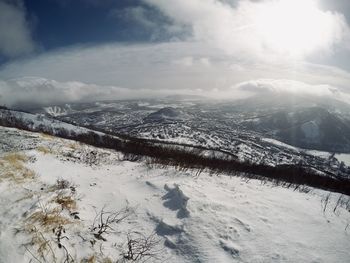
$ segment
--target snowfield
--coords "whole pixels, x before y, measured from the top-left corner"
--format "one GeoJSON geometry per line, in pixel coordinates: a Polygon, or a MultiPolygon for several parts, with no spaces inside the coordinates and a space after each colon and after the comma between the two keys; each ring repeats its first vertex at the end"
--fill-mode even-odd
{"type": "Polygon", "coordinates": [[[350,213],[341,207],[332,212],[339,195],[334,193],[329,197],[327,192],[313,189],[308,193],[275,186],[255,180],[247,181],[241,178],[210,174],[206,171],[197,176],[195,171],[180,171],[173,168],[158,168],[143,162],[124,161],[122,154],[40,134],[0,127],[0,262],[128,262],[130,240],[142,246],[145,239],[149,241],[148,253],[140,258],[140,262],[314,262],[350,262],[350,213]],[[99,224],[110,215],[119,220],[110,223],[110,228],[99,234],[99,224]]]}
{"type": "Polygon", "coordinates": [[[57,120],[52,118],[48,118],[42,115],[31,114],[29,113],[4,109],[0,109],[0,119],[4,119],[15,120],[23,122],[28,128],[32,130],[36,130],[42,127],[49,128],[52,132],[52,134],[57,134],[59,131],[64,130],[69,134],[86,134],[92,132],[99,135],[103,135],[103,133],[78,126],[57,120]]]}

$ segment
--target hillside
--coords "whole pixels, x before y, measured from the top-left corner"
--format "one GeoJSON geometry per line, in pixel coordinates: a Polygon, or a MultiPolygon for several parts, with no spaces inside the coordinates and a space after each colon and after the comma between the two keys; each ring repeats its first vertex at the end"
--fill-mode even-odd
{"type": "Polygon", "coordinates": [[[0,240],[0,257],[3,262],[27,262],[36,258],[42,262],[65,262],[107,262],[127,262],[130,240],[142,245],[147,239],[150,244],[150,256],[141,257],[151,262],[227,262],[340,262],[350,257],[349,227],[350,215],[342,206],[332,212],[340,195],[312,189],[301,192],[253,180],[248,181],[240,178],[202,172],[199,176],[195,170],[180,171],[169,167],[165,169],[153,166],[145,162],[131,162],[124,159],[123,154],[45,135],[0,127],[0,136],[7,139],[8,147],[1,147],[0,169],[2,176],[0,182],[0,240]],[[98,236],[98,223],[102,209],[105,221],[111,214],[121,221],[110,224],[112,228],[98,236]]]}
{"type": "MultiPolygon", "coordinates": [[[[312,152],[308,153],[273,140],[255,138],[263,147],[255,144],[256,148],[266,156],[265,147],[274,155],[272,164],[264,157],[263,163],[255,162],[253,158],[242,160],[239,155],[246,153],[257,155],[252,149],[238,147],[237,155],[218,148],[211,148],[187,144],[173,144],[156,140],[142,139],[106,132],[101,132],[77,126],[48,117],[17,111],[5,109],[0,109],[0,126],[11,127],[34,132],[38,132],[84,143],[94,146],[120,151],[127,155],[129,160],[145,160],[151,163],[161,165],[196,169],[200,172],[207,169],[213,172],[222,173],[228,173],[235,176],[243,176],[247,178],[266,180],[277,183],[282,183],[292,185],[303,185],[350,195],[350,185],[349,181],[350,167],[333,156],[312,152]],[[275,160],[278,155],[283,156],[276,165],[275,160]]],[[[5,146],[8,140],[3,140],[5,146]]]]}
{"type": "Polygon", "coordinates": [[[349,151],[350,143],[350,124],[348,120],[339,116],[323,108],[317,107],[309,107],[309,108],[287,111],[286,110],[260,117],[255,118],[244,123],[245,126],[256,131],[267,133],[283,142],[303,148],[314,149],[328,151],[342,151],[346,152],[349,151]]]}

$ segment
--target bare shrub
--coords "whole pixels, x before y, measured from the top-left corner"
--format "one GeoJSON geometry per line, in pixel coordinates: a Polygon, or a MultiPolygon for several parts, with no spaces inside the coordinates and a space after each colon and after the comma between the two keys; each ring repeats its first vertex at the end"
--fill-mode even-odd
{"type": "Polygon", "coordinates": [[[72,195],[76,194],[76,188],[78,187],[71,182],[65,179],[60,178],[56,180],[56,184],[50,187],[50,189],[51,191],[62,190],[70,189],[72,195]]]}
{"type": "Polygon", "coordinates": [[[98,214],[97,212],[97,214],[90,229],[96,239],[106,241],[106,238],[101,235],[107,234],[112,231],[112,232],[115,231],[114,226],[115,225],[119,223],[131,215],[134,211],[132,208],[126,207],[118,211],[112,211],[114,212],[106,211],[104,206],[98,214]]]}
{"type": "Polygon", "coordinates": [[[60,225],[52,230],[55,236],[55,241],[58,246],[59,249],[63,249],[64,253],[64,258],[63,262],[66,263],[70,263],[74,262],[74,259],[69,252],[67,248],[62,242],[65,239],[69,239],[65,234],[65,228],[61,225],[60,225]]]}
{"type": "Polygon", "coordinates": [[[70,182],[67,180],[60,178],[59,177],[56,181],[56,189],[60,190],[67,189],[71,186],[71,182],[70,182]]]}
{"type": "Polygon", "coordinates": [[[328,194],[321,199],[321,203],[324,214],[329,206],[333,213],[337,214],[339,208],[342,208],[349,212],[350,212],[350,196],[344,195],[339,195],[339,196],[335,203],[333,205],[332,198],[332,194],[330,191],[328,194]]]}
{"type": "Polygon", "coordinates": [[[326,196],[322,198],[321,203],[323,209],[323,213],[325,213],[329,204],[331,196],[331,195],[330,191],[326,196]]]}
{"type": "Polygon", "coordinates": [[[123,258],[128,261],[139,261],[143,262],[151,259],[155,260],[159,260],[161,253],[163,249],[160,245],[161,241],[154,232],[148,236],[144,236],[143,234],[134,232],[127,235],[127,250],[123,254],[123,258]]]}

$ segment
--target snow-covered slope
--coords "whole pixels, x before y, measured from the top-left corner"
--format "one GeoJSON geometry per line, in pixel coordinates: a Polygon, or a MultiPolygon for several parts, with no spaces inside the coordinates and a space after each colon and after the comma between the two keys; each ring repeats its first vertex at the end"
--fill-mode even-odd
{"type": "Polygon", "coordinates": [[[141,257],[151,262],[343,262],[350,260],[349,214],[342,206],[333,214],[334,203],[340,195],[332,194],[324,211],[327,192],[316,190],[305,193],[266,184],[253,180],[248,182],[236,177],[211,175],[205,172],[196,177],[196,171],[178,171],[172,168],[163,169],[152,167],[145,163],[124,161],[122,154],[48,136],[6,128],[0,128],[0,138],[6,137],[7,147],[1,147],[0,170],[0,262],[36,262],[35,258],[45,262],[63,262],[67,258],[76,262],[124,262],[131,240],[143,244],[144,237],[151,241],[150,252],[154,257],[141,257]],[[126,217],[117,223],[109,223],[112,228],[98,237],[98,222],[101,209],[106,213],[102,221],[106,221],[109,212],[120,211],[118,218],[126,217]]]}
{"type": "Polygon", "coordinates": [[[0,109],[0,122],[1,124],[5,123],[4,127],[5,126],[17,126],[25,127],[30,130],[44,132],[44,131],[49,132],[53,134],[56,134],[64,130],[67,134],[81,134],[94,133],[102,135],[102,133],[81,127],[77,126],[64,122],[51,118],[45,116],[40,114],[34,114],[23,112],[11,110],[4,109],[0,109]]]}
{"type": "Polygon", "coordinates": [[[52,106],[48,107],[44,107],[45,111],[49,114],[47,115],[53,116],[57,117],[55,116],[66,115],[67,113],[67,109],[57,106],[52,106]]]}
{"type": "Polygon", "coordinates": [[[350,122],[344,116],[320,107],[309,107],[304,109],[292,110],[288,110],[280,111],[260,117],[252,119],[243,124],[248,127],[267,134],[274,138],[295,146],[310,149],[314,149],[326,151],[342,152],[348,152],[350,143],[350,122]]]}

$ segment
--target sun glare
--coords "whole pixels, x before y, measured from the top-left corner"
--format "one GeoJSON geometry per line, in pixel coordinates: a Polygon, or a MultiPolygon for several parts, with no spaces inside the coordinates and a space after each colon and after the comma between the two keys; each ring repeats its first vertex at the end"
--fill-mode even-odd
{"type": "Polygon", "coordinates": [[[261,8],[257,11],[255,25],[256,25],[257,33],[267,47],[281,53],[283,53],[294,56],[302,56],[310,53],[325,46],[325,41],[329,40],[330,26],[329,16],[318,8],[316,0],[274,0],[265,5],[261,5],[261,8]]]}

